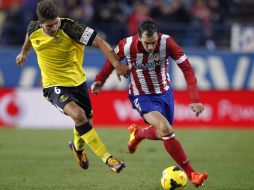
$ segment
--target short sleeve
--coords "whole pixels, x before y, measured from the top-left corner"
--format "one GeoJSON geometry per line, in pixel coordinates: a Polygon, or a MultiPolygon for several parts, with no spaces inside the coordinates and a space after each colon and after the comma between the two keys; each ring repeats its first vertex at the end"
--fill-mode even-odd
{"type": "Polygon", "coordinates": [[[36,21],[30,21],[29,26],[28,24],[27,31],[29,37],[33,32],[34,32],[39,29],[40,29],[40,26],[38,22],[36,21]]]}
{"type": "Polygon", "coordinates": [[[61,24],[60,28],[71,38],[78,43],[88,46],[92,45],[92,44],[95,39],[97,34],[95,30],[87,26],[86,25],[70,19],[61,19],[61,24]]]}

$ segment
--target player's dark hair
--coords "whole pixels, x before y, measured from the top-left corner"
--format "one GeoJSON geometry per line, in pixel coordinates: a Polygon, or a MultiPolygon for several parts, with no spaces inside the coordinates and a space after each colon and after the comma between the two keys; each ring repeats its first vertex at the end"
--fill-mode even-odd
{"type": "Polygon", "coordinates": [[[144,21],[139,25],[138,30],[138,35],[140,36],[145,32],[147,32],[148,37],[152,36],[155,33],[159,33],[159,26],[156,22],[151,19],[149,19],[144,21]]]}
{"type": "Polygon", "coordinates": [[[59,10],[55,4],[52,0],[44,0],[40,1],[37,5],[37,11],[36,9],[37,16],[39,21],[42,21],[54,19],[59,16],[59,10]]]}

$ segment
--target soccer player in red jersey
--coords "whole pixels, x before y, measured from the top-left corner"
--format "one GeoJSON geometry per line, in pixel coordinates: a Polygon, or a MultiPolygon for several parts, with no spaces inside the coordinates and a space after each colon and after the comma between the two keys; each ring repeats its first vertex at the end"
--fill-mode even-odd
{"type": "MultiPolygon", "coordinates": [[[[133,124],[129,127],[130,133],[130,139],[128,143],[128,149],[130,153],[134,153],[138,145],[143,139],[158,140],[162,141],[167,152],[186,173],[194,186],[199,187],[207,178],[209,174],[195,171],[188,160],[183,148],[175,135],[173,128],[174,106],[174,101],[172,88],[168,71],[168,58],[171,57],[182,71],[186,81],[191,100],[190,108],[195,112],[197,116],[202,113],[204,109],[203,105],[200,101],[197,86],[197,81],[189,60],[176,42],[168,35],[160,33],[158,24],[151,20],[146,20],[140,24],[137,35],[132,36],[122,39],[115,48],[115,52],[118,56],[120,60],[126,59],[126,64],[132,69],[129,78],[129,92],[128,96],[131,102],[133,108],[137,110],[144,119],[150,126],[142,129],[133,124]]],[[[91,87],[93,93],[98,94],[106,80],[114,69],[111,63],[107,60],[102,69],[97,75],[95,80],[91,87]]]]}

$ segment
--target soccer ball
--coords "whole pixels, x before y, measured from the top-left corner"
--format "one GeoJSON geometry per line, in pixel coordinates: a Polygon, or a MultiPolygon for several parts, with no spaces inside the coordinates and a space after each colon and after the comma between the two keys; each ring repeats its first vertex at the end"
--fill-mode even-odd
{"type": "Polygon", "coordinates": [[[180,167],[176,166],[172,166],[170,167],[169,167],[164,170],[163,170],[161,178],[161,184],[163,189],[166,190],[183,190],[185,186],[187,183],[187,176],[186,174],[180,167]]]}

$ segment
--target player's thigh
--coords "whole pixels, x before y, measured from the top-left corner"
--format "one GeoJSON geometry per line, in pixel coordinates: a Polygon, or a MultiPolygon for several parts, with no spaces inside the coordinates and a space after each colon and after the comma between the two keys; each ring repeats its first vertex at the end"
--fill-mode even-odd
{"type": "Polygon", "coordinates": [[[151,111],[153,112],[149,112],[143,115],[144,119],[150,124],[157,128],[158,129],[164,130],[162,129],[165,127],[166,127],[170,126],[169,122],[167,120],[160,112],[156,111],[151,111]]]}
{"type": "Polygon", "coordinates": [[[85,111],[77,104],[73,101],[72,101],[68,103],[67,103],[64,108],[64,113],[72,118],[76,121],[83,122],[81,123],[87,122],[87,117],[86,119],[85,111]]]}

